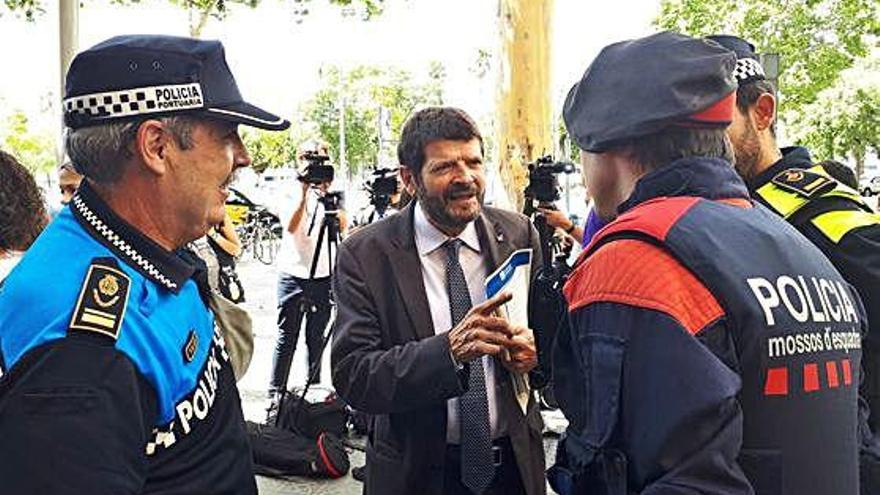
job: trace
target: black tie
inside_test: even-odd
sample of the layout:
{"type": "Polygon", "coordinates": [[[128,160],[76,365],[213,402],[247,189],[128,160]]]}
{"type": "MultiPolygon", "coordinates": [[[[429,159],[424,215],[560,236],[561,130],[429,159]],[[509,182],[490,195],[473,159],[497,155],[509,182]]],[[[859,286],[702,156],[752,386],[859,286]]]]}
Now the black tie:
{"type": "MultiPolygon", "coordinates": [[[[480,357],[469,362],[469,390],[460,398],[459,411],[459,419],[461,427],[461,471],[463,484],[476,494],[482,494],[493,480],[495,470],[493,460],[488,404],[483,363],[480,357]]],[[[459,259],[459,252],[463,242],[459,239],[451,239],[445,244],[447,255],[446,271],[447,279],[447,290],[453,327],[461,321],[471,307],[471,301],[467,284],[459,259]]]]}

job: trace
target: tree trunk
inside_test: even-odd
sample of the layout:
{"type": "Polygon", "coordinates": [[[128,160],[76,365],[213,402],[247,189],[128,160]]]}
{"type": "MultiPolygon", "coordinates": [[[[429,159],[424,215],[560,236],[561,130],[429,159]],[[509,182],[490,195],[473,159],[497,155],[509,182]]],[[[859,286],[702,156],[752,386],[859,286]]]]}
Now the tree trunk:
{"type": "Polygon", "coordinates": [[[203,7],[194,6],[191,2],[189,7],[190,21],[190,36],[194,38],[200,38],[201,34],[209,19],[211,11],[216,7],[218,1],[214,1],[203,7]],[[196,14],[195,18],[192,14],[196,14]]]}
{"type": "Polygon", "coordinates": [[[542,155],[553,151],[550,94],[550,27],[554,0],[499,0],[499,20],[501,40],[500,79],[496,116],[496,132],[498,147],[499,173],[510,202],[518,209],[522,209],[523,197],[522,191],[527,182],[527,170],[526,165],[542,155]]]}
{"type": "Polygon", "coordinates": [[[865,154],[863,151],[862,153],[856,152],[854,155],[856,165],[855,168],[855,172],[857,179],[861,179],[863,175],[864,171],[865,154]]]}

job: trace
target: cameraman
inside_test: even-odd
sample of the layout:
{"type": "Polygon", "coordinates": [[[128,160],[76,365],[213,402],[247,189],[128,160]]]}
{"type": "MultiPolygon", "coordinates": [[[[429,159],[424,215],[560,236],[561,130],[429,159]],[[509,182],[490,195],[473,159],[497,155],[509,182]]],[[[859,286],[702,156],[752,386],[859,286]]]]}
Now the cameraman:
{"type": "Polygon", "coordinates": [[[547,221],[548,225],[561,230],[576,241],[578,245],[582,245],[584,240],[584,228],[576,224],[577,223],[564,213],[556,208],[540,207],[537,209],[544,215],[547,221]]]}
{"type": "MultiPolygon", "coordinates": [[[[330,277],[326,236],[321,246],[317,246],[318,237],[325,214],[323,203],[318,200],[327,194],[332,183],[332,178],[317,183],[313,176],[316,165],[322,167],[328,158],[326,146],[319,146],[316,151],[302,152],[299,156],[300,160],[306,162],[300,177],[299,197],[292,202],[293,210],[282,211],[281,220],[285,226],[277,262],[279,267],[278,296],[278,338],[276,344],[269,390],[270,402],[269,415],[276,411],[281,394],[286,386],[292,360],[304,315],[306,319],[306,343],[308,351],[309,373],[316,383],[320,381],[321,347],[324,332],[330,316],[330,277]],[[316,252],[319,260],[313,278],[310,272],[316,252]]],[[[345,213],[341,208],[338,213],[340,234],[345,234],[347,223],[345,213]]]]}
{"type": "Polygon", "coordinates": [[[397,168],[389,169],[374,170],[372,180],[366,188],[370,193],[370,203],[361,209],[354,221],[354,227],[362,227],[387,216],[396,213],[406,206],[411,196],[405,193],[397,168]],[[393,180],[394,186],[393,192],[387,194],[385,188],[389,188],[393,180]]]}

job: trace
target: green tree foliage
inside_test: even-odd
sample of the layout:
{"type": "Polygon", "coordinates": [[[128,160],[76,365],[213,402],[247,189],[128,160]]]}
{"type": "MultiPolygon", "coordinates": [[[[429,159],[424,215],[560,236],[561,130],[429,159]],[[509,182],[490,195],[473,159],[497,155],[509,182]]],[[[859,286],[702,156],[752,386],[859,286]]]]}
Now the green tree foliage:
{"type": "Polygon", "coordinates": [[[850,158],[855,161],[857,174],[862,175],[866,155],[870,152],[880,155],[880,57],[876,57],[842,73],[839,84],[819,94],[815,102],[805,107],[792,123],[791,130],[797,141],[811,148],[818,159],[828,158],[842,160],[850,158]]]}
{"type": "Polygon", "coordinates": [[[266,131],[254,128],[242,127],[242,139],[252,159],[252,167],[257,173],[261,173],[267,169],[281,167],[295,162],[296,154],[296,145],[290,134],[286,132],[266,131]]]}
{"type": "Polygon", "coordinates": [[[52,136],[48,133],[36,133],[29,129],[27,116],[23,112],[17,111],[7,117],[5,125],[2,129],[3,133],[0,137],[1,147],[13,155],[34,174],[53,170],[56,164],[55,150],[52,136]]]}
{"type": "Polygon", "coordinates": [[[360,66],[345,72],[336,67],[324,68],[321,74],[323,88],[303,105],[302,113],[307,121],[315,124],[314,137],[330,144],[332,161],[339,163],[339,121],[341,104],[345,109],[345,123],[346,161],[352,174],[364,168],[374,165],[379,150],[378,135],[378,119],[380,105],[390,111],[391,136],[397,136],[409,115],[420,106],[442,104],[442,83],[445,76],[441,66],[433,63],[427,82],[415,82],[409,72],[391,67],[360,66]]]}
{"type": "Polygon", "coordinates": [[[802,107],[815,101],[818,94],[835,83],[841,71],[852,66],[857,59],[866,56],[880,33],[880,2],[872,0],[663,0],[659,17],[655,21],[657,26],[695,36],[715,34],[732,34],[740,36],[754,43],[760,52],[774,52],[780,55],[779,89],[783,98],[782,115],[784,120],[802,107]]]}
{"type": "MultiPolygon", "coordinates": [[[[383,13],[385,5],[385,0],[326,0],[329,4],[341,7],[343,15],[349,16],[357,13],[358,7],[360,16],[363,20],[369,20],[383,13]]],[[[316,1],[313,0],[294,0],[294,13],[301,18],[307,16],[310,8],[316,1]]]]}
{"type": "MultiPolygon", "coordinates": [[[[3,0],[2,4],[7,10],[21,15],[28,20],[31,21],[45,13],[45,8],[41,0],[3,0]]],[[[4,10],[0,9],[0,14],[2,14],[4,10]]]]}
{"type": "MultiPolygon", "coordinates": [[[[254,8],[258,6],[262,0],[167,0],[173,4],[187,10],[190,17],[190,36],[199,37],[210,18],[221,20],[227,17],[233,5],[243,6],[254,8]]],[[[320,0],[326,4],[343,8],[361,7],[363,20],[368,20],[383,13],[385,0],[320,0]]],[[[46,10],[43,0],[3,0],[2,4],[7,10],[22,15],[26,20],[32,21],[44,14],[46,10]]],[[[294,13],[301,17],[308,14],[308,9],[304,5],[311,5],[316,0],[295,0],[294,13]]],[[[141,3],[142,0],[110,0],[113,4],[129,5],[141,3]]],[[[0,14],[4,13],[0,8],[0,14]]]]}
{"type": "Polygon", "coordinates": [[[786,126],[786,133],[796,142],[812,147],[818,158],[853,159],[860,173],[866,153],[878,149],[878,112],[880,108],[880,80],[875,76],[880,68],[878,41],[880,34],[880,2],[875,0],[671,0],[662,0],[661,15],[654,21],[659,27],[697,36],[713,34],[732,34],[740,36],[755,44],[759,52],[779,54],[779,118],[786,126]]]}

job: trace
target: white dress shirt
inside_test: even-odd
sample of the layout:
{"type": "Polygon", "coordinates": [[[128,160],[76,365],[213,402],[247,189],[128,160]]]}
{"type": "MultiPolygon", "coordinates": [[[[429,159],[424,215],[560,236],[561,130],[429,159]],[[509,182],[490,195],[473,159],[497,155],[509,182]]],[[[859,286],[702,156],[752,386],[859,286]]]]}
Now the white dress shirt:
{"type": "MultiPolygon", "coordinates": [[[[443,245],[450,238],[430,223],[419,204],[415,206],[414,221],[415,242],[420,258],[423,280],[435,334],[445,333],[452,328],[450,307],[446,284],[446,265],[447,255],[443,245]]],[[[484,284],[488,272],[487,259],[481,248],[475,226],[472,221],[457,238],[463,240],[463,247],[460,251],[459,260],[466,278],[472,305],[476,305],[486,300],[484,284]]],[[[506,429],[499,414],[496,388],[495,363],[488,355],[483,358],[492,439],[506,435],[506,429]]],[[[447,443],[460,444],[459,398],[454,398],[447,401],[447,443]]]]}

